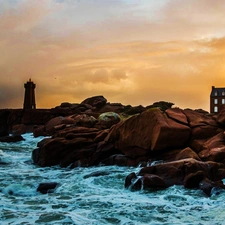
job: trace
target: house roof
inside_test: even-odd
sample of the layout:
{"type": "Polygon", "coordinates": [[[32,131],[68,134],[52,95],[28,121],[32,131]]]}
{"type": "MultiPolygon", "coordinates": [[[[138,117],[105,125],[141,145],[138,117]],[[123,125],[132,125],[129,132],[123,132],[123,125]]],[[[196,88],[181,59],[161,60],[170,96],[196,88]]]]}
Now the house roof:
{"type": "Polygon", "coordinates": [[[211,96],[215,97],[213,96],[223,97],[224,96],[225,98],[225,87],[215,88],[217,87],[212,86],[212,90],[210,96],[211,96]]]}

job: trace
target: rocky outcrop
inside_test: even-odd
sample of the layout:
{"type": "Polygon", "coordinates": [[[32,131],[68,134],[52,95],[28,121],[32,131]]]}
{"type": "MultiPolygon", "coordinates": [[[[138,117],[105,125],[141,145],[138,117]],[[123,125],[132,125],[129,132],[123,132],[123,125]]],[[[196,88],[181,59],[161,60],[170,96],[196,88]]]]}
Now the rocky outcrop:
{"type": "Polygon", "coordinates": [[[175,184],[182,185],[187,188],[200,188],[208,195],[215,189],[224,187],[221,183],[221,179],[225,178],[225,121],[224,110],[217,115],[211,115],[202,110],[171,108],[173,103],[161,101],[147,107],[139,106],[125,106],[119,103],[110,103],[102,96],[95,96],[86,99],[79,104],[65,102],[55,108],[48,110],[6,110],[0,111],[0,136],[7,136],[10,132],[17,136],[32,130],[35,137],[42,135],[51,136],[38,143],[37,149],[33,151],[32,156],[34,163],[40,166],[46,166],[59,165],[63,167],[69,167],[101,165],[139,166],[144,167],[138,174],[132,173],[127,177],[125,186],[137,190],[144,188],[148,189],[157,188],[165,188],[175,184]]]}
{"type": "Polygon", "coordinates": [[[208,191],[207,188],[202,187],[207,185],[205,183],[207,180],[207,184],[210,184],[211,189],[214,187],[225,189],[225,185],[220,182],[222,178],[224,178],[225,173],[225,169],[224,164],[209,161],[207,162],[203,162],[193,159],[185,159],[171,162],[154,165],[142,168],[138,174],[132,173],[128,175],[125,181],[125,187],[132,190],[151,189],[155,188],[159,189],[166,188],[173,185],[183,185],[187,188],[199,188],[203,190],[209,196],[212,190],[208,191]]]}
{"type": "MultiPolygon", "coordinates": [[[[47,166],[58,165],[73,168],[79,166],[107,165],[134,166],[140,165],[142,168],[139,173],[132,173],[126,177],[125,187],[135,190],[146,189],[157,189],[166,188],[172,185],[182,185],[186,188],[199,188],[209,195],[215,190],[220,189],[224,189],[221,179],[225,178],[225,141],[224,126],[220,114],[220,119],[199,110],[171,108],[166,104],[162,111],[159,107],[144,109],[139,107],[132,110],[140,110],[140,113],[136,113],[132,116],[126,116],[112,112],[104,113],[95,118],[89,114],[73,115],[65,117],[57,117],[48,122],[45,126],[44,130],[48,133],[52,132],[52,137],[45,139],[38,144],[38,148],[33,151],[32,157],[34,162],[40,166],[47,166]]],[[[96,110],[95,103],[90,100],[82,103],[89,110],[96,110]]],[[[102,103],[98,107],[103,109],[108,105],[102,103]]],[[[127,111],[129,107],[124,107],[127,111]]]]}
{"type": "Polygon", "coordinates": [[[71,167],[80,166],[96,165],[98,164],[132,166],[143,165],[156,160],[171,161],[183,159],[195,159],[199,161],[205,161],[212,158],[218,161],[223,153],[223,147],[220,151],[216,151],[213,148],[223,145],[223,133],[216,133],[221,129],[215,119],[211,117],[192,110],[183,110],[176,108],[169,108],[164,112],[157,108],[151,108],[126,119],[121,119],[118,114],[111,112],[101,114],[97,120],[89,116],[76,116],[72,115],[68,117],[55,117],[46,124],[44,130],[49,134],[53,135],[51,139],[47,139],[44,145],[39,146],[39,148],[34,151],[33,156],[34,162],[41,166],[49,166],[59,164],[63,166],[73,165],[71,167]],[[217,128],[215,133],[210,133],[204,132],[203,139],[194,139],[196,134],[194,131],[198,126],[212,126],[217,128]],[[193,140],[198,140],[200,150],[198,152],[193,146],[193,140]],[[215,134],[216,135],[206,140],[206,138],[215,134]],[[216,141],[209,141],[214,138],[216,141]],[[220,143],[221,145],[215,144],[220,143]]]}

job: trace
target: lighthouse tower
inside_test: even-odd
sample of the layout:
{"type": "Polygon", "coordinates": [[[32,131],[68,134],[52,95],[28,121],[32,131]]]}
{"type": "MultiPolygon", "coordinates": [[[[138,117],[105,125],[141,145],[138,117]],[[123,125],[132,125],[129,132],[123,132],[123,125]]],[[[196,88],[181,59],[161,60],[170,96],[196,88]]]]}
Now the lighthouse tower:
{"type": "Polygon", "coordinates": [[[24,102],[23,109],[36,109],[35,98],[35,94],[34,90],[36,86],[31,80],[30,78],[28,82],[24,84],[25,92],[24,98],[24,102]]]}

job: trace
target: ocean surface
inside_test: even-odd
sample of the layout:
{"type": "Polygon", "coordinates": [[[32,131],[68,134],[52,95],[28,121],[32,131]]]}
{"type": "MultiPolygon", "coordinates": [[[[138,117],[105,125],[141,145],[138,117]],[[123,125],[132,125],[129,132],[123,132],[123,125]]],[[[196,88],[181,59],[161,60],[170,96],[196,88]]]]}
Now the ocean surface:
{"type": "Polygon", "coordinates": [[[225,192],[211,197],[207,197],[199,190],[187,190],[180,186],[173,186],[165,190],[156,191],[152,192],[148,191],[139,191],[133,192],[124,188],[124,181],[127,175],[132,172],[138,172],[141,168],[110,166],[101,166],[86,168],[77,168],[73,169],[56,167],[41,168],[33,164],[31,158],[31,154],[36,145],[43,137],[33,138],[32,134],[25,134],[23,137],[27,140],[16,143],[0,143],[0,225],[9,224],[15,225],[28,224],[52,224],[96,225],[107,225],[111,224],[126,225],[159,225],[163,224],[172,225],[180,224],[201,225],[221,225],[225,224],[225,192]],[[45,182],[57,182],[60,184],[53,193],[43,194],[36,191],[39,184],[45,182]],[[104,171],[104,175],[96,177],[90,176],[93,172],[100,172],[104,171]]]}

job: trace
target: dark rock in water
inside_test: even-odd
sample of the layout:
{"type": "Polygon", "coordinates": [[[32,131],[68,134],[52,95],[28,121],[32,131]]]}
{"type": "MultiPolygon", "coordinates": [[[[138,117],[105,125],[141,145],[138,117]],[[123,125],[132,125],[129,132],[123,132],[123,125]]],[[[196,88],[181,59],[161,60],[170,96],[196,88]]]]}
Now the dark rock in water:
{"type": "Polygon", "coordinates": [[[136,181],[138,177],[137,176],[133,171],[132,173],[131,173],[126,177],[125,182],[125,186],[124,184],[125,188],[128,188],[134,183],[135,179],[136,181]]]}
{"type": "Polygon", "coordinates": [[[25,140],[21,135],[16,135],[18,136],[10,136],[0,137],[0,142],[17,142],[25,140]]]}
{"type": "Polygon", "coordinates": [[[43,136],[47,136],[46,129],[45,131],[45,126],[44,125],[40,125],[40,126],[35,125],[34,127],[33,125],[33,136],[36,137],[43,136]]]}
{"type": "Polygon", "coordinates": [[[205,176],[203,171],[199,171],[195,173],[190,173],[189,175],[185,177],[184,182],[184,187],[187,188],[197,188],[199,187],[199,183],[203,180],[205,176]]]}
{"type": "Polygon", "coordinates": [[[202,181],[201,181],[199,185],[199,189],[203,191],[207,196],[217,195],[221,193],[225,188],[225,186],[222,181],[216,181],[214,182],[206,178],[202,181]]]}
{"type": "Polygon", "coordinates": [[[143,188],[143,189],[154,188],[165,188],[174,185],[183,185],[187,188],[199,188],[205,192],[209,196],[211,195],[211,191],[213,187],[218,187],[224,189],[225,187],[220,180],[222,171],[224,167],[224,165],[220,163],[212,162],[203,162],[193,159],[189,158],[189,159],[178,160],[176,161],[159,164],[142,168],[138,174],[137,178],[135,182],[133,181],[136,175],[132,173],[128,175],[125,181],[125,188],[131,184],[132,184],[134,188],[139,190],[143,188]]]}
{"type": "Polygon", "coordinates": [[[47,183],[40,183],[37,189],[37,191],[42,193],[43,194],[52,193],[54,190],[59,184],[56,182],[51,182],[47,183]]]}
{"type": "Polygon", "coordinates": [[[156,175],[152,174],[147,174],[145,175],[144,175],[142,179],[143,179],[143,188],[144,190],[149,189],[155,188],[156,189],[163,189],[168,187],[165,181],[160,177],[156,175]]]}

